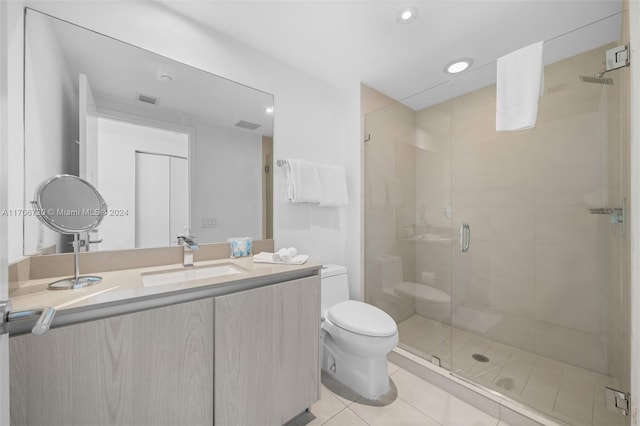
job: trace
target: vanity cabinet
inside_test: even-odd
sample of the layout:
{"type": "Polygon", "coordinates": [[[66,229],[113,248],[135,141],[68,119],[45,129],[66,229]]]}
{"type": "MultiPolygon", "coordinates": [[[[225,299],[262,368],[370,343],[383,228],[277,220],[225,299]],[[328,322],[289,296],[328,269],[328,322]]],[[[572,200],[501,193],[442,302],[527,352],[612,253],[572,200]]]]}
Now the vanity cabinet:
{"type": "Polygon", "coordinates": [[[320,284],[318,275],[231,293],[53,329],[41,336],[28,334],[10,337],[11,425],[280,425],[314,404],[320,397],[319,349],[320,284]]]}
{"type": "Polygon", "coordinates": [[[10,384],[11,388],[10,417],[12,425],[211,425],[213,421],[213,369],[214,299],[209,298],[50,330],[42,336],[24,335],[10,338],[10,384]]]}
{"type": "Polygon", "coordinates": [[[215,408],[214,413],[216,425],[281,425],[302,412],[320,398],[320,285],[318,275],[222,296],[215,299],[215,408]]]}

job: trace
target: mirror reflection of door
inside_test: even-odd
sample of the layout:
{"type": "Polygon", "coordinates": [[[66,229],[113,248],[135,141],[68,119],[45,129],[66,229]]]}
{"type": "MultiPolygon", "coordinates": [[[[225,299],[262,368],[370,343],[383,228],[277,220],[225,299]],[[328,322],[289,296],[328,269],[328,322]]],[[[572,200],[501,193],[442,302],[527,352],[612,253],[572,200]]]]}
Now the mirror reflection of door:
{"type": "MultiPolygon", "coordinates": [[[[92,90],[88,79],[85,74],[79,74],[78,106],[79,126],[79,165],[79,176],[89,182],[95,187],[99,188],[98,175],[98,142],[99,138],[98,113],[92,90]]],[[[80,251],[90,251],[90,245],[89,241],[97,241],[99,238],[99,229],[95,228],[91,233],[82,233],[80,237],[80,251]]]]}
{"type": "Polygon", "coordinates": [[[135,248],[160,247],[170,245],[177,245],[177,235],[188,231],[189,206],[188,193],[188,159],[162,154],[135,152],[135,248]]]}
{"type": "Polygon", "coordinates": [[[272,137],[262,136],[262,164],[263,168],[262,173],[262,239],[272,239],[273,237],[273,180],[273,141],[272,137]]]}
{"type": "MultiPolygon", "coordinates": [[[[184,232],[185,225],[189,230],[190,194],[188,165],[190,133],[156,127],[151,123],[139,120],[132,122],[122,119],[99,117],[100,182],[99,189],[107,202],[112,213],[105,218],[101,226],[102,243],[92,246],[91,250],[118,250],[145,247],[169,246],[178,233],[184,232]],[[141,182],[141,176],[148,176],[148,182],[141,182]],[[156,164],[164,161],[165,166],[161,168],[156,164]],[[144,204],[147,197],[152,204],[144,204]],[[173,174],[173,187],[170,178],[173,174]],[[170,169],[173,162],[173,173],[170,169]]],[[[136,117],[126,117],[132,121],[136,117]]]]}

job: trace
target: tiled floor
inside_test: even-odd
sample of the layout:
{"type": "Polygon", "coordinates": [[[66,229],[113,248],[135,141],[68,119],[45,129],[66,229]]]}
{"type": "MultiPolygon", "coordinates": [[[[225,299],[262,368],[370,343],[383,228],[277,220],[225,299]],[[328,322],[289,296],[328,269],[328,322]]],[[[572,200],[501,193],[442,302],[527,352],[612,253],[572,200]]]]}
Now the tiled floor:
{"type": "Polygon", "coordinates": [[[312,406],[310,412],[295,419],[286,426],[318,425],[337,426],[365,426],[369,425],[406,426],[418,425],[423,426],[510,426],[483,412],[401,368],[389,362],[389,368],[391,389],[388,394],[375,401],[362,398],[352,392],[323,372],[322,379],[321,400],[312,406]]]}
{"type": "Polygon", "coordinates": [[[473,334],[418,315],[414,315],[399,324],[401,347],[428,360],[435,354],[441,358],[443,366],[460,375],[486,386],[551,416],[573,425],[588,426],[611,426],[624,425],[624,418],[607,410],[604,405],[604,386],[619,388],[619,381],[611,377],[550,359],[473,334]],[[472,358],[472,354],[482,354],[489,358],[489,362],[479,362],[472,358]]]}

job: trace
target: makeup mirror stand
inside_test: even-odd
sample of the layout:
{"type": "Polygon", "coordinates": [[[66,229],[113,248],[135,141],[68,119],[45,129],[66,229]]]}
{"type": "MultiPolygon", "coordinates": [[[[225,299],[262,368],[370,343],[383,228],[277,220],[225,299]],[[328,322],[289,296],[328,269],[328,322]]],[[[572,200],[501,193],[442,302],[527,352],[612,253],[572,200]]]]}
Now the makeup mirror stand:
{"type": "Polygon", "coordinates": [[[67,289],[75,289],[82,288],[97,284],[101,282],[102,278],[98,276],[80,276],[79,269],[79,254],[81,241],[80,240],[80,233],[74,233],[74,240],[72,243],[74,250],[74,277],[72,277],[50,283],[47,288],[54,290],[67,289]]]}

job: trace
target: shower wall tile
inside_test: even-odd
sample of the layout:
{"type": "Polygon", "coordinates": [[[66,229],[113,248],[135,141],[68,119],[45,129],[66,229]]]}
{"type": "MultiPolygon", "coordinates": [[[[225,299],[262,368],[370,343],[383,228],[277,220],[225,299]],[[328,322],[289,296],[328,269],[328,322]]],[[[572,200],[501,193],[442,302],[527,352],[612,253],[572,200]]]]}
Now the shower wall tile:
{"type": "Polygon", "coordinates": [[[549,206],[574,205],[582,205],[586,207],[599,207],[603,201],[602,186],[602,181],[599,170],[595,170],[582,166],[569,166],[543,169],[536,171],[536,205],[540,206],[545,205],[549,206]]]}
{"type": "MultiPolygon", "coordinates": [[[[453,252],[453,257],[454,267],[457,269],[462,269],[477,273],[490,274],[491,247],[492,243],[488,241],[478,239],[477,242],[474,238],[473,243],[473,249],[471,249],[467,252],[463,252],[458,248],[459,244],[457,240],[455,243],[455,249],[453,252]]],[[[472,232],[472,239],[473,237],[473,229],[472,232]]]]}
{"type": "Polygon", "coordinates": [[[500,133],[488,143],[483,152],[486,157],[485,161],[491,172],[514,172],[533,169],[535,165],[531,160],[534,154],[534,132],[528,131],[508,133],[500,133]]]}
{"type": "Polygon", "coordinates": [[[457,206],[457,199],[455,193],[453,201],[454,205],[453,212],[453,238],[457,241],[459,228],[463,223],[467,223],[471,225],[471,233],[472,244],[475,244],[475,241],[480,240],[492,240],[492,229],[491,225],[492,221],[492,209],[487,207],[473,207],[461,208],[457,206]]]}
{"type": "Polygon", "coordinates": [[[478,305],[489,306],[490,302],[490,275],[486,273],[478,273],[467,270],[454,268],[453,271],[453,281],[455,285],[452,292],[452,299],[454,306],[461,304],[474,304],[478,305]]]}
{"type": "Polygon", "coordinates": [[[562,327],[540,322],[535,322],[535,352],[547,357],[560,360],[569,360],[571,364],[605,374],[607,371],[607,355],[599,336],[594,334],[581,332],[573,329],[562,327]]]}
{"type": "MultiPolygon", "coordinates": [[[[595,289],[596,284],[600,282],[602,278],[602,268],[599,261],[600,255],[599,250],[593,247],[545,244],[537,244],[535,257],[536,261],[536,281],[554,282],[559,284],[564,283],[591,283],[595,289]]],[[[574,294],[574,296],[579,296],[579,294],[574,294]]]]}
{"type": "Polygon", "coordinates": [[[602,127],[597,112],[566,118],[565,120],[542,123],[536,130],[536,139],[534,161],[537,168],[542,170],[550,168],[571,167],[581,166],[592,171],[600,167],[602,162],[602,141],[597,136],[602,127]]]}
{"type": "Polygon", "coordinates": [[[517,315],[532,318],[534,314],[534,281],[532,277],[512,277],[496,275],[492,273],[490,280],[491,289],[490,296],[490,306],[497,311],[513,315],[517,315]]]}
{"type": "Polygon", "coordinates": [[[490,338],[500,342],[506,344],[529,351],[534,351],[535,320],[529,317],[515,315],[511,315],[503,313],[497,313],[500,317],[500,321],[491,328],[486,334],[490,338]]]}
{"type": "Polygon", "coordinates": [[[598,247],[601,243],[603,239],[602,225],[608,221],[603,216],[590,214],[587,206],[583,205],[574,205],[572,206],[537,206],[535,219],[536,225],[536,243],[541,244],[561,244],[571,246],[581,246],[598,247]]]}
{"type": "Polygon", "coordinates": [[[489,175],[488,183],[490,189],[489,198],[490,206],[497,207],[526,207],[534,205],[535,197],[535,171],[519,169],[518,170],[502,173],[498,173],[489,175]]]}
{"type": "Polygon", "coordinates": [[[535,271],[535,246],[531,243],[516,243],[495,241],[490,243],[489,249],[490,261],[490,271],[492,275],[508,277],[516,279],[520,278],[525,279],[533,279],[535,271]]]}
{"type": "Polygon", "coordinates": [[[597,283],[593,281],[573,282],[558,282],[536,281],[535,290],[535,316],[537,320],[596,335],[605,332],[601,327],[602,308],[604,304],[597,287],[597,283]]]}
{"type": "Polygon", "coordinates": [[[494,241],[526,243],[534,243],[535,231],[534,211],[533,207],[511,207],[499,208],[493,207],[491,210],[491,235],[490,239],[494,241]]]}

